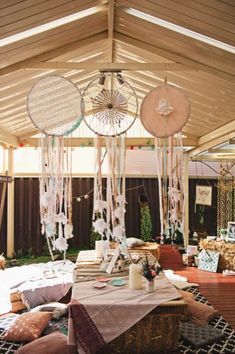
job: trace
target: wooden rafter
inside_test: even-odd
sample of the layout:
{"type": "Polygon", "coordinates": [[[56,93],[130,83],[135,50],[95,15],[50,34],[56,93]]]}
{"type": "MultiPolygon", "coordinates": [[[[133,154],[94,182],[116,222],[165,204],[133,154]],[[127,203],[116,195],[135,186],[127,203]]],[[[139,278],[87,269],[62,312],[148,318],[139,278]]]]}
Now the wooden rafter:
{"type": "Polygon", "coordinates": [[[127,63],[108,63],[86,62],[77,63],[75,62],[61,62],[49,61],[51,62],[31,63],[33,64],[27,63],[22,69],[44,69],[67,70],[108,70],[106,71],[115,70],[126,70],[131,71],[136,70],[140,70],[147,71],[145,70],[154,71],[196,71],[195,67],[176,63],[154,63],[156,62],[148,63],[131,62],[127,63]]]}
{"type": "MultiPolygon", "coordinates": [[[[201,145],[207,143],[208,141],[209,140],[218,138],[222,136],[226,136],[227,133],[231,133],[232,136],[229,139],[232,139],[234,136],[235,138],[235,120],[232,121],[209,133],[202,136],[199,141],[199,145],[201,145]]],[[[223,140],[225,141],[228,140],[228,139],[223,140]]]]}
{"type": "MultiPolygon", "coordinates": [[[[140,138],[141,137],[129,138],[127,136],[126,141],[126,146],[129,147],[152,147],[154,144],[154,138],[150,137],[140,138]]],[[[68,138],[70,139],[65,138],[65,145],[70,145],[73,147],[77,147],[85,145],[86,146],[93,146],[93,137],[77,137],[79,138],[73,137],[75,138],[68,138]]],[[[197,144],[198,139],[194,137],[187,137],[183,138],[183,145],[186,147],[196,146],[197,144]]],[[[25,139],[21,141],[28,146],[37,147],[39,146],[39,142],[38,138],[25,138],[25,139]]],[[[105,138],[103,138],[101,143],[105,146],[105,138]]]]}
{"type": "Polygon", "coordinates": [[[199,138],[198,145],[197,147],[189,151],[189,158],[193,159],[199,155],[203,153],[208,151],[208,150],[234,138],[235,136],[235,121],[229,122],[231,123],[226,124],[220,128],[216,129],[213,131],[199,138]]]}
{"type": "Polygon", "coordinates": [[[109,63],[112,63],[113,61],[113,40],[114,22],[114,9],[115,7],[114,0],[109,0],[108,7],[108,59],[109,63]]]}
{"type": "Polygon", "coordinates": [[[114,38],[115,40],[123,43],[127,43],[134,47],[141,48],[152,53],[159,55],[165,58],[184,65],[188,67],[194,68],[194,70],[200,70],[211,74],[221,78],[229,82],[235,82],[235,78],[234,76],[223,71],[201,63],[185,57],[179,54],[174,53],[169,51],[155,46],[142,41],[120,33],[114,32],[114,38]]]}
{"type": "Polygon", "coordinates": [[[103,32],[89,37],[84,39],[67,44],[55,49],[46,52],[35,56],[31,58],[16,63],[1,69],[0,70],[0,76],[8,74],[21,69],[30,68],[30,65],[34,65],[34,64],[50,60],[63,54],[77,49],[77,48],[95,43],[97,44],[98,41],[102,40],[107,38],[107,32],[105,31],[103,32]]]}
{"type": "Polygon", "coordinates": [[[0,143],[2,143],[4,145],[8,146],[17,147],[18,145],[18,139],[12,134],[11,134],[0,127],[0,143]]]}

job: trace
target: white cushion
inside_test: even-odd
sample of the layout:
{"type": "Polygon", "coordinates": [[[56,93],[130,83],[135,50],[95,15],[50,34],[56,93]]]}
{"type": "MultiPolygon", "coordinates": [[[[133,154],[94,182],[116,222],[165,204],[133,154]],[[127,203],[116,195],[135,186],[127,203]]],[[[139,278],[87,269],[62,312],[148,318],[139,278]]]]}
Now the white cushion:
{"type": "Polygon", "coordinates": [[[146,243],[142,240],[137,238],[131,237],[127,238],[126,241],[127,247],[131,247],[130,248],[132,247],[141,246],[145,244],[146,243]]]}

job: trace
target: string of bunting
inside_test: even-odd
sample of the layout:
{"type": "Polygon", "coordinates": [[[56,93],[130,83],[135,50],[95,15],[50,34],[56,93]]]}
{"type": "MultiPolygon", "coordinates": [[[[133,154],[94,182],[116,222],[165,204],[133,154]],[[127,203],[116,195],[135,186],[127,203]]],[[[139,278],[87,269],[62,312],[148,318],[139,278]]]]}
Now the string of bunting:
{"type": "MultiPolygon", "coordinates": [[[[155,146],[149,138],[145,143],[142,144],[132,145],[127,146],[126,148],[130,150],[155,150],[155,146]]],[[[85,141],[76,147],[80,148],[89,147],[94,147],[94,141],[91,139],[85,141]]],[[[19,143],[19,147],[29,147],[31,146],[29,142],[30,141],[24,140],[19,143]]],[[[38,149],[37,145],[33,147],[36,149],[38,149]]]]}
{"type": "MultiPolygon", "coordinates": [[[[89,195],[95,190],[93,189],[91,190],[85,194],[81,195],[77,197],[78,196],[73,197],[74,200],[75,198],[77,202],[81,202],[83,198],[87,200],[88,198],[89,200],[89,195]]],[[[144,184],[130,188],[126,189],[126,191],[134,190],[135,189],[144,188],[146,192],[146,188],[144,184]]],[[[105,189],[104,187],[103,189],[105,189]]]]}

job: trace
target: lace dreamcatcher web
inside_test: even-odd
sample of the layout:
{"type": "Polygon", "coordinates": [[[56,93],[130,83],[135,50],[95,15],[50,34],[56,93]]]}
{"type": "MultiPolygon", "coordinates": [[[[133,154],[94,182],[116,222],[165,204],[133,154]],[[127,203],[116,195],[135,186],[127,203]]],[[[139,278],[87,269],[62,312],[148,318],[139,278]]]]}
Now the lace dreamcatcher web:
{"type": "Polygon", "coordinates": [[[53,259],[53,250],[57,249],[65,252],[68,246],[67,240],[73,236],[72,215],[72,204],[71,171],[72,156],[71,147],[65,146],[64,137],[70,135],[79,125],[82,119],[81,106],[82,108],[82,101],[80,93],[76,86],[69,80],[61,76],[53,74],[42,78],[35,83],[29,92],[27,99],[27,106],[29,117],[37,129],[42,133],[40,141],[41,143],[41,153],[40,200],[40,214],[42,229],[42,234],[45,234],[52,259],[53,259]]]}
{"type": "Polygon", "coordinates": [[[116,136],[125,133],[133,124],[137,116],[138,106],[138,100],[135,92],[131,85],[125,80],[123,78],[120,73],[102,73],[102,74],[89,83],[83,93],[82,97],[84,102],[83,113],[85,113],[84,120],[90,129],[96,134],[103,136],[116,136]]]}
{"type": "Polygon", "coordinates": [[[140,112],[141,121],[146,130],[155,137],[155,144],[157,168],[159,191],[160,221],[161,223],[161,237],[163,243],[164,237],[174,239],[178,231],[183,235],[184,225],[184,183],[183,160],[183,146],[181,130],[188,120],[190,115],[190,102],[182,90],[166,83],[155,88],[146,95],[141,105],[140,112]]]}
{"type": "Polygon", "coordinates": [[[94,198],[93,227],[94,231],[98,233],[103,241],[103,255],[105,259],[108,255],[109,251],[109,241],[116,241],[117,246],[116,251],[106,271],[111,272],[117,259],[121,253],[127,255],[125,228],[125,206],[126,202],[125,195],[125,133],[133,124],[136,118],[138,109],[138,100],[134,90],[130,84],[124,79],[120,73],[108,72],[110,73],[101,73],[99,77],[89,83],[83,93],[84,107],[84,120],[89,128],[96,134],[95,143],[96,159],[94,185],[94,198]],[[104,158],[102,145],[104,145],[105,153],[105,160],[107,168],[106,187],[106,194],[103,193],[103,187],[104,179],[102,166],[104,158]]]}

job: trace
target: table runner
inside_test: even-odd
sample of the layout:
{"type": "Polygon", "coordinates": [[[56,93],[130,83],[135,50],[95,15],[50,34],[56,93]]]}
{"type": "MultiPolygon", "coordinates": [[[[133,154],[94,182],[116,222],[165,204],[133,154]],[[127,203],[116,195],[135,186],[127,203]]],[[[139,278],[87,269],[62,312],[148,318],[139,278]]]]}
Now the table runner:
{"type": "Polygon", "coordinates": [[[155,291],[149,294],[144,288],[144,280],[143,283],[143,289],[139,290],[132,290],[128,288],[128,283],[122,287],[116,287],[109,285],[102,289],[95,289],[93,281],[89,282],[79,283],[73,285],[72,300],[69,305],[68,344],[76,344],[80,354],[94,354],[105,345],[123,333],[144,317],[156,307],[163,303],[180,297],[180,295],[171,282],[164,276],[155,277],[155,291]]]}

